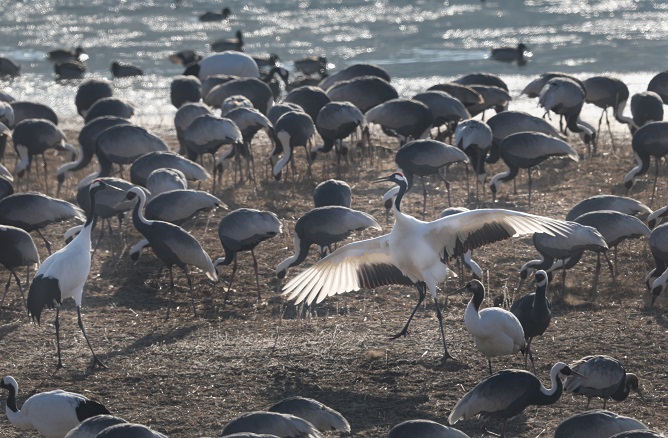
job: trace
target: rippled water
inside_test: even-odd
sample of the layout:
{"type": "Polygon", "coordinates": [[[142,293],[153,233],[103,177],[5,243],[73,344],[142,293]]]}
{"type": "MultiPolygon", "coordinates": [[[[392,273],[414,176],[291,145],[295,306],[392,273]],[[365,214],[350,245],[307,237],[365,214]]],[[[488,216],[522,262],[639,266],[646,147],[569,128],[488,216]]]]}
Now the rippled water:
{"type": "MultiPolygon", "coordinates": [[[[289,70],[293,59],[312,54],[325,54],[334,71],[356,62],[371,62],[381,65],[389,71],[401,95],[409,96],[433,84],[475,71],[486,71],[498,74],[509,83],[514,97],[528,80],[545,71],[566,71],[585,78],[594,74],[610,73],[624,79],[633,93],[645,88],[652,75],[666,69],[665,56],[668,50],[668,5],[644,0],[576,1],[561,0],[505,1],[429,1],[382,0],[376,1],[329,0],[318,1],[294,0],[227,1],[223,3],[204,1],[149,0],[37,1],[0,0],[0,53],[22,63],[22,77],[0,83],[1,89],[17,98],[41,101],[53,105],[63,118],[76,115],[73,100],[77,82],[56,83],[51,63],[44,56],[52,48],[82,46],[87,50],[89,75],[111,77],[108,66],[115,60],[131,62],[145,69],[146,77],[116,80],[117,94],[129,99],[139,107],[139,119],[170,122],[173,113],[168,96],[170,77],[183,71],[166,59],[169,53],[188,47],[207,54],[209,42],[219,38],[231,38],[238,28],[245,34],[245,51],[251,54],[276,53],[289,70]],[[513,46],[519,42],[525,43],[533,54],[526,66],[504,64],[488,59],[490,47],[513,46]],[[233,14],[227,22],[199,23],[198,15],[208,10],[219,10],[228,5],[233,14]]],[[[514,107],[533,106],[534,102],[518,98],[514,107]]]]}

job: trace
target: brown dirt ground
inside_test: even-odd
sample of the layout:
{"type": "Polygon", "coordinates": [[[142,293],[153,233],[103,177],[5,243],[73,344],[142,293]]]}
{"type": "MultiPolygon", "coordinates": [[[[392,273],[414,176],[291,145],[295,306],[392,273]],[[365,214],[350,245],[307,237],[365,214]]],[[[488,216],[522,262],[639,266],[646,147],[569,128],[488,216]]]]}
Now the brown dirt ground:
{"type": "MultiPolygon", "coordinates": [[[[240,254],[241,265],[228,304],[221,299],[231,270],[227,267],[220,282],[213,286],[200,272],[194,275],[199,317],[194,319],[185,280],[180,274],[171,319],[165,322],[169,276],[156,276],[161,263],[149,252],[134,267],[129,257],[113,258],[108,236],[101,240],[84,294],[83,316],[89,337],[108,369],[90,371],[90,353],[78,328],[72,300],[64,303],[61,322],[64,369],[57,371],[53,311],[44,311],[42,326],[30,323],[13,284],[0,321],[0,373],[13,375],[20,383],[20,403],[33,393],[59,388],[75,391],[99,399],[116,415],[147,425],[172,437],[218,436],[226,422],[247,411],[260,410],[285,397],[299,395],[316,398],[340,411],[349,420],[355,437],[384,437],[392,426],[407,419],[425,418],[444,423],[457,400],[487,374],[487,364],[464,327],[463,316],[468,297],[441,295],[450,352],[459,360],[441,364],[442,348],[432,303],[419,309],[407,338],[389,340],[403,325],[418,296],[413,288],[393,286],[332,297],[302,316],[275,292],[274,268],[292,250],[292,232],[296,219],[311,208],[313,187],[334,173],[332,157],[320,156],[310,177],[303,171],[280,182],[269,179],[264,160],[258,159],[258,184],[235,185],[228,171],[222,189],[213,190],[232,209],[244,206],[274,211],[284,223],[284,234],[260,245],[257,251],[263,302],[256,306],[254,277],[249,254],[240,254]]],[[[604,270],[596,302],[588,302],[595,256],[589,254],[567,275],[567,303],[554,306],[552,323],[545,336],[534,341],[539,378],[549,386],[549,368],[557,361],[570,362],[589,354],[607,354],[622,360],[629,371],[639,374],[645,395],[644,403],[634,394],[625,403],[609,403],[610,410],[637,418],[656,430],[668,431],[668,392],[666,336],[668,324],[663,308],[647,309],[643,279],[653,264],[646,239],[622,243],[619,254],[619,276],[615,284],[604,270]]],[[[617,132],[617,158],[603,145],[601,155],[575,163],[549,162],[534,172],[533,208],[527,209],[526,172],[518,178],[518,194],[514,196],[511,183],[504,185],[497,206],[562,218],[574,203],[590,195],[608,193],[623,194],[622,177],[633,166],[629,134],[617,132]]],[[[512,294],[521,264],[538,256],[528,238],[497,243],[475,251],[475,258],[487,272],[485,283],[491,295],[512,294]]],[[[389,187],[368,182],[393,170],[392,154],[377,151],[373,160],[356,158],[341,175],[353,187],[354,207],[374,215],[388,232],[380,197],[389,187]]],[[[585,409],[585,399],[565,396],[554,406],[531,408],[509,422],[509,436],[551,436],[559,421],[585,409]]],[[[225,212],[221,209],[186,226],[214,259],[223,253],[215,230],[225,212]]],[[[480,202],[468,201],[463,168],[454,165],[450,172],[453,205],[491,206],[489,191],[480,202]]],[[[431,181],[428,211],[431,220],[448,204],[443,187],[431,181]]],[[[632,194],[649,205],[651,177],[640,179],[632,194]]],[[[46,232],[56,248],[63,246],[62,234],[72,223],[50,226],[46,232]]],[[[405,199],[405,211],[418,215],[422,209],[419,188],[405,199]]],[[[456,426],[473,437],[482,436],[479,419],[460,421],[456,426]]],[[[522,356],[494,359],[495,369],[523,367],[522,356]]],[[[38,435],[19,431],[2,418],[0,437],[22,437],[38,435]]],[[[130,225],[124,244],[124,251],[140,237],[130,225]]],[[[64,198],[73,199],[77,178],[69,178],[64,198]]],[[[165,126],[155,131],[175,145],[171,127],[165,126]]],[[[396,141],[384,138],[379,141],[390,149],[396,148],[396,141]]],[[[489,168],[490,176],[504,168],[500,163],[489,168]]],[[[302,169],[305,155],[299,150],[296,161],[302,169]]],[[[583,152],[585,147],[572,135],[571,142],[583,152]]],[[[370,232],[358,234],[349,240],[378,235],[370,232]]],[[[43,259],[47,256],[42,242],[36,238],[43,259]]],[[[655,207],[663,202],[662,183],[655,207]]],[[[592,400],[592,408],[602,407],[602,400],[592,400]]],[[[316,262],[315,251],[303,266],[316,262]]],[[[453,290],[459,283],[454,280],[444,290],[453,290]]],[[[491,423],[491,430],[500,430],[500,423],[491,423]]]]}

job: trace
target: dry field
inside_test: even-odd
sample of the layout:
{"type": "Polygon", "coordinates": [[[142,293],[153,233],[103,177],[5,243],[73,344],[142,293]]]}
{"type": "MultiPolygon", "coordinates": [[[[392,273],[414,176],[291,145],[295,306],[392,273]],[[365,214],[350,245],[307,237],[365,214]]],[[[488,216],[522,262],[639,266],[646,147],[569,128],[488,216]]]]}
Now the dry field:
{"type": "MultiPolygon", "coordinates": [[[[432,302],[418,310],[408,337],[390,341],[389,336],[400,330],[416,302],[415,288],[394,286],[334,296],[302,315],[276,292],[275,266],[292,252],[292,231],[296,219],[311,208],[315,184],[334,175],[333,157],[319,156],[311,177],[306,175],[303,151],[297,151],[298,174],[279,182],[269,179],[264,159],[258,159],[258,182],[235,185],[228,170],[221,187],[213,190],[230,208],[251,207],[274,211],[283,222],[284,234],[257,247],[263,300],[257,304],[251,254],[240,254],[241,265],[228,303],[222,301],[231,268],[227,266],[218,284],[211,284],[201,272],[194,275],[199,318],[193,318],[185,277],[178,274],[178,288],[170,320],[165,321],[169,280],[165,270],[158,276],[160,263],[149,250],[135,266],[127,255],[112,257],[110,237],[105,235],[93,257],[93,266],[84,292],[83,317],[90,340],[108,369],[90,371],[90,353],[76,323],[76,313],[71,299],[62,305],[61,326],[64,368],[57,371],[53,310],[43,313],[41,326],[30,322],[13,284],[0,319],[0,373],[14,376],[20,384],[19,402],[36,392],[59,388],[76,391],[101,400],[114,414],[147,425],[172,437],[218,436],[224,425],[240,413],[263,409],[285,397],[299,395],[315,398],[339,410],[350,422],[355,437],[384,437],[392,426],[404,420],[422,418],[444,423],[456,401],[487,374],[487,364],[462,324],[468,296],[446,295],[460,284],[456,279],[446,284],[440,298],[444,306],[447,342],[456,361],[441,362],[442,348],[432,302]]],[[[609,409],[639,419],[656,430],[668,432],[668,390],[665,298],[658,302],[664,306],[647,310],[643,277],[654,266],[646,238],[620,244],[618,280],[615,284],[604,270],[595,303],[589,300],[595,256],[589,253],[567,276],[567,301],[554,305],[552,323],[545,336],[534,341],[539,379],[549,386],[549,370],[556,361],[570,362],[589,354],[607,354],[618,358],[641,379],[646,401],[633,394],[623,403],[610,402],[609,409]]],[[[624,194],[621,180],[633,166],[628,132],[617,132],[617,156],[611,155],[609,144],[600,145],[600,155],[576,163],[551,160],[534,173],[532,208],[527,207],[526,172],[521,172],[516,196],[510,183],[503,186],[496,206],[560,218],[579,200],[595,194],[624,194]]],[[[538,255],[527,238],[498,243],[474,251],[474,257],[484,269],[489,306],[493,297],[503,295],[512,298],[520,266],[538,255]]],[[[380,197],[390,186],[368,182],[393,171],[392,153],[380,150],[344,166],[342,178],[353,187],[353,207],[374,215],[388,232],[380,197]]],[[[566,395],[554,406],[531,408],[509,422],[509,436],[520,437],[552,436],[558,422],[584,409],[587,400],[566,395]]],[[[216,225],[226,212],[220,210],[186,225],[213,258],[223,256],[216,225]]],[[[450,169],[453,205],[492,207],[489,190],[478,201],[467,195],[464,169],[459,164],[450,169]]],[[[429,185],[428,217],[433,220],[448,203],[443,187],[433,180],[429,185]]],[[[125,225],[123,241],[115,232],[113,246],[127,248],[141,238],[131,225],[125,225]]],[[[652,179],[644,176],[630,194],[649,204],[652,179]]],[[[419,186],[404,200],[407,213],[420,215],[422,197],[419,186]]],[[[50,226],[46,233],[57,249],[63,245],[62,234],[72,223],[50,226]]],[[[479,419],[462,421],[456,426],[473,437],[483,436],[479,419]]],[[[494,360],[495,369],[523,367],[521,355],[494,360]]],[[[38,435],[18,431],[3,418],[0,437],[29,437],[38,435]]],[[[92,171],[92,167],[68,180],[63,198],[73,200],[77,180],[92,171]]],[[[665,175],[661,176],[655,209],[664,202],[665,175]]],[[[376,135],[376,143],[395,150],[396,141],[376,135]]],[[[176,145],[172,129],[165,126],[156,132],[176,145]]],[[[51,175],[62,157],[50,157],[51,175]]],[[[47,254],[42,241],[34,238],[44,260],[47,254]]],[[[571,143],[583,153],[584,145],[573,135],[571,143]]],[[[500,162],[489,169],[489,176],[504,169],[500,162]]],[[[355,235],[350,240],[378,235],[377,231],[355,235]]],[[[316,262],[315,250],[303,266],[316,262]]],[[[595,399],[591,408],[600,408],[603,401],[595,399]]],[[[33,174],[30,188],[40,188],[33,174]]],[[[500,431],[500,423],[491,423],[490,429],[500,431]]]]}

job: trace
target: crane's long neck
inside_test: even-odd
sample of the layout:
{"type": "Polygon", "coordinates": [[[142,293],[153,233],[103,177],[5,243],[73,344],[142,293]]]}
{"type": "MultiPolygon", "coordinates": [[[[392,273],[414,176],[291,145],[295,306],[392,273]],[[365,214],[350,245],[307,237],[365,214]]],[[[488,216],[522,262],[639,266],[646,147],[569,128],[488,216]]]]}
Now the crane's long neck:
{"type": "Polygon", "coordinates": [[[294,243],[294,249],[295,253],[290,257],[281,262],[278,266],[276,270],[279,272],[289,269],[291,267],[296,266],[300,264],[306,259],[310,245],[301,242],[301,239],[295,234],[293,241],[294,243]]]}
{"type": "Polygon", "coordinates": [[[483,300],[484,296],[484,290],[476,290],[473,295],[467,306],[465,313],[465,321],[468,321],[480,319],[479,310],[483,300]]]}
{"type": "Polygon", "coordinates": [[[542,382],[540,382],[540,388],[538,392],[535,396],[532,404],[537,405],[549,405],[553,404],[558,401],[562,394],[563,388],[563,384],[561,380],[558,376],[558,371],[554,370],[550,374],[551,380],[551,388],[548,389],[543,386],[542,382]]]}
{"type": "Polygon", "coordinates": [[[395,217],[397,217],[399,212],[400,214],[401,212],[401,201],[404,195],[408,189],[408,184],[405,182],[401,181],[396,184],[399,186],[399,191],[396,196],[394,202],[394,209],[395,217]]]}
{"type": "Polygon", "coordinates": [[[16,403],[16,399],[18,388],[12,385],[7,388],[9,392],[7,399],[6,406],[6,414],[10,423],[19,428],[24,429],[33,429],[33,426],[17,407],[16,403]]]}
{"type": "Polygon", "coordinates": [[[146,202],[146,194],[142,191],[137,191],[136,193],[138,200],[134,207],[133,214],[133,224],[138,231],[147,237],[144,231],[151,226],[152,222],[146,219],[143,214],[143,210],[146,202]]]}

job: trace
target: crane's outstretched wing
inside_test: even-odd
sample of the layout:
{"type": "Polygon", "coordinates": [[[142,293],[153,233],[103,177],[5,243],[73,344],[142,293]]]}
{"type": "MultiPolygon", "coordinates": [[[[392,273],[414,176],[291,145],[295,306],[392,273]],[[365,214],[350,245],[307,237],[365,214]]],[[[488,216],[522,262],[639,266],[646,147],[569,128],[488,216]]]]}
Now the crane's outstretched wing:
{"type": "Polygon", "coordinates": [[[430,240],[442,246],[449,257],[459,256],[471,249],[512,237],[540,232],[552,235],[561,235],[568,236],[582,225],[537,215],[502,209],[477,209],[456,214],[439,219],[428,224],[430,230],[427,234],[430,240]]]}
{"type": "Polygon", "coordinates": [[[351,243],[338,249],[289,281],[283,288],[283,295],[287,295],[289,300],[294,300],[296,304],[304,301],[309,305],[313,302],[319,303],[327,297],[364,288],[369,289],[391,284],[410,285],[415,284],[399,270],[391,261],[388,242],[388,234],[379,237],[351,243]]]}

